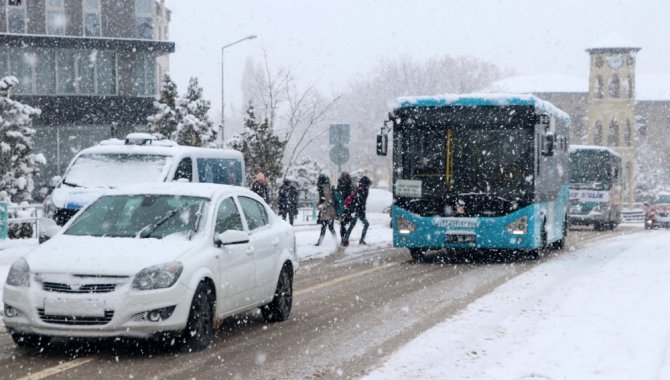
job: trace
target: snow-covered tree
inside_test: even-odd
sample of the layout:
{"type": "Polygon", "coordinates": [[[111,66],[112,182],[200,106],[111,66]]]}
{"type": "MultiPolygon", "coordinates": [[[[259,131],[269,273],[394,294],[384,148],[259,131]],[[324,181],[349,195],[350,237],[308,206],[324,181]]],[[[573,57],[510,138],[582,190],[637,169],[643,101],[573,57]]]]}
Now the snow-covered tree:
{"type": "Polygon", "coordinates": [[[324,167],[317,161],[308,156],[304,156],[300,158],[288,169],[286,177],[297,182],[300,190],[304,190],[312,197],[316,197],[316,185],[319,174],[324,173],[324,167]]]}
{"type": "Polygon", "coordinates": [[[32,118],[40,115],[41,111],[9,98],[10,90],[18,84],[18,80],[11,75],[0,80],[0,189],[7,191],[13,202],[18,203],[32,199],[31,193],[34,189],[33,177],[39,172],[39,165],[45,165],[46,161],[43,155],[33,153],[33,138],[35,131],[32,127],[32,118]]]}
{"type": "Polygon", "coordinates": [[[274,134],[270,126],[268,119],[264,119],[260,124],[257,120],[253,104],[250,102],[247,109],[247,116],[244,123],[244,129],[242,133],[229,140],[227,145],[232,148],[241,151],[244,156],[246,168],[246,174],[248,182],[253,183],[256,173],[261,172],[266,176],[268,184],[274,185],[276,179],[281,178],[283,172],[282,167],[282,155],[286,143],[274,134]]]}
{"type": "Polygon", "coordinates": [[[161,88],[158,100],[153,103],[156,110],[155,114],[148,117],[150,129],[153,134],[162,138],[174,139],[174,135],[179,124],[179,115],[177,111],[177,102],[178,96],[177,87],[168,74],[164,74],[162,79],[161,88]]]}
{"type": "Polygon", "coordinates": [[[211,105],[208,100],[203,99],[202,94],[203,90],[199,85],[196,77],[191,78],[185,95],[177,101],[178,122],[175,139],[179,144],[183,145],[201,147],[215,147],[217,132],[207,114],[211,105]]]}

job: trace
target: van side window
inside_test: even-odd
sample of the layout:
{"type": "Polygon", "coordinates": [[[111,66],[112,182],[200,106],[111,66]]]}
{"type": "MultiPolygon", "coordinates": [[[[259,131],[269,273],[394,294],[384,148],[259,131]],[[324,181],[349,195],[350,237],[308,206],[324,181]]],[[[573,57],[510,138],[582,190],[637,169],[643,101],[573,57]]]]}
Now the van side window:
{"type": "Polygon", "coordinates": [[[262,204],[255,200],[247,197],[240,196],[238,199],[242,208],[244,214],[250,231],[252,231],[268,224],[268,216],[265,208],[262,204]]]}
{"type": "Polygon", "coordinates": [[[188,157],[181,160],[179,164],[175,173],[174,179],[175,181],[181,179],[186,179],[190,182],[193,182],[193,177],[192,162],[191,158],[188,157]]]}
{"type": "Polygon", "coordinates": [[[232,185],[241,186],[243,177],[242,172],[242,166],[240,161],[234,159],[212,158],[197,158],[198,174],[199,182],[232,185]]]}

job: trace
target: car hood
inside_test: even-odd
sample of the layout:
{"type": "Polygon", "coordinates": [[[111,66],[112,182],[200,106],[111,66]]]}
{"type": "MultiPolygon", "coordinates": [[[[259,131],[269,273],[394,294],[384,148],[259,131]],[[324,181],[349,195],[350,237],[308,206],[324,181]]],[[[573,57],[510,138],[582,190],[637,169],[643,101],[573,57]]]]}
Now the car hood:
{"type": "Polygon", "coordinates": [[[80,236],[58,235],[38,247],[27,255],[26,259],[33,273],[62,273],[92,275],[132,276],[142,269],[149,266],[176,260],[195,246],[195,241],[190,240],[166,239],[113,238],[80,236]]]}
{"type": "Polygon", "coordinates": [[[79,187],[72,187],[62,186],[54,189],[51,195],[51,199],[54,205],[58,208],[64,208],[78,210],[92,202],[109,190],[110,189],[97,187],[93,188],[79,187]]]}

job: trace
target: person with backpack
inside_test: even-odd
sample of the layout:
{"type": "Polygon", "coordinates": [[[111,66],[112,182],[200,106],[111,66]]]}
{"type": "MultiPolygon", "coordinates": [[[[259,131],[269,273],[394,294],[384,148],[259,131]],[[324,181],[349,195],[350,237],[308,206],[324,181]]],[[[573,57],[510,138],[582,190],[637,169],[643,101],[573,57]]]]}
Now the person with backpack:
{"type": "Polygon", "coordinates": [[[346,236],[342,243],[343,246],[348,246],[351,233],[355,226],[357,220],[361,220],[363,224],[363,230],[358,244],[366,245],[365,238],[369,224],[369,223],[366,217],[366,204],[369,192],[369,187],[372,181],[366,176],[362,176],[356,189],[349,195],[345,201],[345,207],[352,217],[351,223],[347,229],[346,236]]]}
{"type": "Polygon", "coordinates": [[[339,196],[342,201],[340,202],[341,206],[338,213],[340,226],[340,236],[342,241],[344,243],[348,224],[351,220],[351,215],[344,206],[344,202],[348,196],[352,193],[353,187],[351,178],[348,172],[342,172],[338,180],[337,186],[336,190],[339,196]]]}
{"type": "Polygon", "coordinates": [[[318,202],[317,206],[319,211],[317,221],[321,226],[320,236],[315,246],[319,246],[322,242],[327,228],[329,229],[335,241],[337,242],[337,237],[334,228],[334,221],[337,217],[335,206],[335,202],[333,194],[333,188],[330,184],[329,178],[325,174],[320,174],[317,181],[318,202]]]}

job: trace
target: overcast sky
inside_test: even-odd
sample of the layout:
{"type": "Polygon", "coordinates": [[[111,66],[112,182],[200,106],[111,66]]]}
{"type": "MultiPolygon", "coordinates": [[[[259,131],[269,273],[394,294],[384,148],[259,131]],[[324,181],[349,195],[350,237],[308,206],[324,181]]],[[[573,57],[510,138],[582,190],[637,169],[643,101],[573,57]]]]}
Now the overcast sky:
{"type": "Polygon", "coordinates": [[[341,91],[354,75],[364,73],[375,65],[381,58],[408,55],[418,60],[445,54],[472,56],[491,61],[518,74],[564,73],[588,79],[588,56],[584,49],[596,46],[609,35],[616,34],[642,48],[638,56],[638,73],[670,73],[670,0],[411,0],[165,0],[172,11],[170,39],[176,43],[176,51],[171,57],[171,73],[182,93],[190,76],[197,76],[218,116],[221,102],[221,46],[249,35],[258,35],[257,39],[242,42],[225,50],[225,88],[226,114],[242,104],[240,82],[243,67],[249,57],[262,61],[263,51],[267,52],[271,65],[289,67],[302,81],[316,84],[324,93],[341,91]]]}

